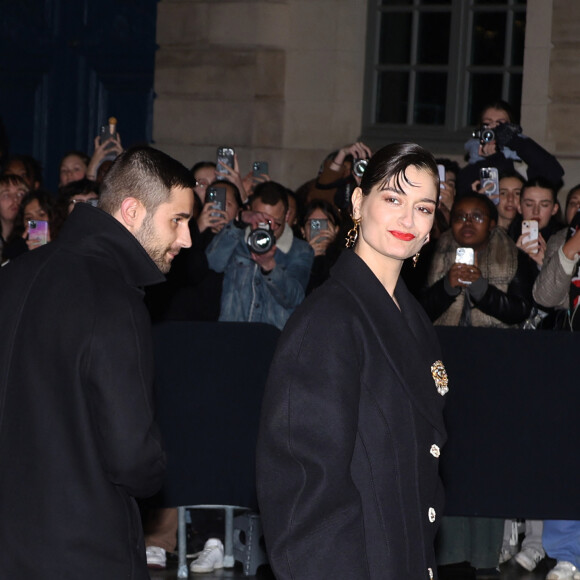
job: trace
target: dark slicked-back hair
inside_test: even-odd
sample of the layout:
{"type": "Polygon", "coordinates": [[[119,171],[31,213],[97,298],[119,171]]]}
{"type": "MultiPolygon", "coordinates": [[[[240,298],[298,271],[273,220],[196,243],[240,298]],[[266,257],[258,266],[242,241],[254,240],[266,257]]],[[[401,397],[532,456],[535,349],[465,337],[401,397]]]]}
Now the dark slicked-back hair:
{"type": "Polygon", "coordinates": [[[151,147],[141,146],[136,146],[125,151],[117,158],[103,180],[100,189],[99,207],[108,213],[113,214],[119,209],[124,199],[131,197],[138,199],[144,206],[148,213],[154,213],[160,204],[168,202],[170,198],[172,188],[177,187],[194,189],[195,181],[189,170],[179,162],[168,155],[151,147]]]}
{"type": "Polygon", "coordinates": [[[382,148],[371,157],[362,177],[360,185],[363,195],[367,196],[376,185],[385,186],[392,181],[400,189],[403,182],[413,185],[406,176],[406,169],[410,166],[426,171],[432,175],[435,187],[439,192],[439,181],[437,165],[434,156],[428,151],[415,143],[393,143],[382,148]]]}

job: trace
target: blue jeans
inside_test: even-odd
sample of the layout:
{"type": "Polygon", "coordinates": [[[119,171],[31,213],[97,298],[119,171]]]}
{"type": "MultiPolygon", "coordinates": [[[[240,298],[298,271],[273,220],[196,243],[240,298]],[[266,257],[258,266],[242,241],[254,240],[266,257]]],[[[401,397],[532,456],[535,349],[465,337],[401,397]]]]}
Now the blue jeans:
{"type": "Polygon", "coordinates": [[[542,540],[545,551],[552,558],[570,562],[580,569],[580,521],[570,520],[545,520],[544,524],[542,540]]]}

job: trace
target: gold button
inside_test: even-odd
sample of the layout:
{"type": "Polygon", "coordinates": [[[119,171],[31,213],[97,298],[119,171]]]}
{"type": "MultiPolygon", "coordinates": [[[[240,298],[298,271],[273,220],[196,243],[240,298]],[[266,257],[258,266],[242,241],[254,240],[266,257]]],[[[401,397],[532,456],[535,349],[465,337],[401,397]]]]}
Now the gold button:
{"type": "Polygon", "coordinates": [[[430,522],[432,523],[435,521],[436,517],[436,513],[434,509],[435,508],[430,507],[428,511],[428,517],[430,522]]]}
{"type": "Polygon", "coordinates": [[[433,444],[430,449],[430,452],[435,458],[439,458],[440,456],[440,448],[435,444],[433,444]]]}

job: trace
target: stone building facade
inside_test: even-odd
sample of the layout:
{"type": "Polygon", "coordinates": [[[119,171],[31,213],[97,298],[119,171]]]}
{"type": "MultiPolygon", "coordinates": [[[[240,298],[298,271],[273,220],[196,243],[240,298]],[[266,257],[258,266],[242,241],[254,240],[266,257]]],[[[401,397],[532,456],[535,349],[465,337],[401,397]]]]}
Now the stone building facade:
{"type": "MultiPolygon", "coordinates": [[[[214,159],[217,145],[231,145],[237,150],[242,172],[247,172],[253,160],[269,160],[271,178],[295,188],[315,175],[322,159],[332,150],[357,139],[361,132],[367,13],[366,0],[161,0],[158,6],[157,53],[155,82],[154,143],[189,166],[201,159],[214,159]]],[[[566,169],[566,187],[580,183],[580,59],[580,3],[575,0],[528,0],[521,121],[525,132],[557,156],[566,169]]],[[[462,151],[441,151],[437,153],[459,159],[462,151]]]]}

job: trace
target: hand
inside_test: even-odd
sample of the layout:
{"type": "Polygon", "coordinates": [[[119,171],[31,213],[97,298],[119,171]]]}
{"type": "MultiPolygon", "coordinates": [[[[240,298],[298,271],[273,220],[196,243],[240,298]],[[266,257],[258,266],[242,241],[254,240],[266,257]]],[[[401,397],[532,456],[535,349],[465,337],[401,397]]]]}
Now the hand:
{"type": "Polygon", "coordinates": [[[313,248],[315,257],[325,255],[327,250],[329,246],[335,239],[339,228],[335,225],[333,229],[321,230],[321,232],[309,240],[308,244],[313,248]]]}
{"type": "Polygon", "coordinates": [[[541,267],[543,264],[546,247],[546,242],[540,232],[538,240],[529,240],[527,235],[520,235],[516,243],[517,247],[522,250],[541,267]]]}
{"type": "Polygon", "coordinates": [[[99,136],[95,137],[94,142],[94,152],[90,160],[87,170],[87,179],[96,180],[98,168],[105,157],[112,152],[119,156],[123,151],[123,147],[122,147],[119,133],[115,133],[115,135],[106,140],[101,144],[99,136]],[[109,149],[106,148],[112,144],[114,146],[109,149]]]}
{"type": "Polygon", "coordinates": [[[227,214],[223,211],[216,209],[212,203],[206,203],[203,207],[201,212],[197,219],[197,222],[200,233],[209,228],[215,233],[219,233],[228,222],[227,214]],[[213,214],[219,214],[217,215],[211,215],[213,214]]]}
{"type": "Polygon", "coordinates": [[[268,272],[274,269],[276,265],[274,255],[276,251],[276,244],[267,252],[263,254],[258,254],[251,252],[251,256],[254,261],[259,265],[261,269],[268,272]]]}
{"type": "Polygon", "coordinates": [[[357,142],[347,146],[339,150],[332,163],[331,169],[335,170],[334,163],[337,166],[342,166],[343,163],[346,156],[351,155],[356,159],[367,159],[371,157],[372,153],[371,149],[362,142],[357,142]]]}
{"type": "Polygon", "coordinates": [[[241,212],[240,218],[243,223],[251,226],[252,230],[257,228],[260,223],[271,223],[274,221],[274,217],[266,213],[262,212],[258,212],[250,210],[245,210],[241,212]]]}
{"type": "Polygon", "coordinates": [[[466,288],[468,287],[482,276],[481,272],[477,266],[459,263],[454,263],[448,273],[448,278],[450,285],[454,288],[466,288]]]}
{"type": "Polygon", "coordinates": [[[246,189],[245,185],[240,173],[237,153],[234,156],[234,168],[232,168],[218,159],[218,165],[217,172],[223,175],[225,174],[230,182],[237,186],[240,192],[241,200],[244,205],[248,200],[248,193],[249,189],[246,189]]]}
{"type": "Polygon", "coordinates": [[[479,149],[479,155],[482,157],[487,157],[492,155],[497,152],[496,142],[497,141],[493,140],[489,142],[484,144],[480,144],[479,149]]]}
{"type": "Polygon", "coordinates": [[[480,194],[488,196],[494,203],[496,205],[498,204],[499,196],[499,191],[492,195],[488,195],[487,190],[494,186],[492,183],[489,183],[487,189],[482,187],[480,180],[477,180],[472,183],[472,190],[480,194]]]}

